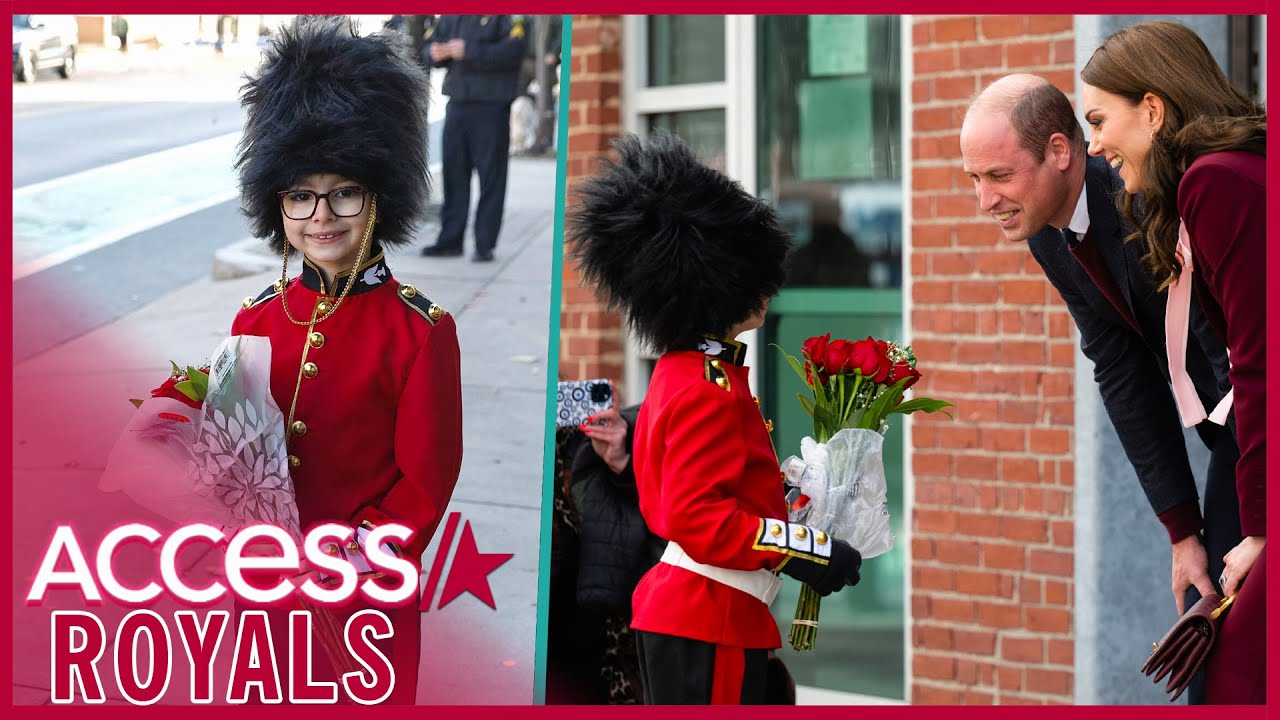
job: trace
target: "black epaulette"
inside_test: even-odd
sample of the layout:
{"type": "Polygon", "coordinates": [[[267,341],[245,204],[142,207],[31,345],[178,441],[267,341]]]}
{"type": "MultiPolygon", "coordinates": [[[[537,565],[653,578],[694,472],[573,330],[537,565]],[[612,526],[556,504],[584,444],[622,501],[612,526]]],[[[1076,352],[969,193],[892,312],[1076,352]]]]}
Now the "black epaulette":
{"type": "Polygon", "coordinates": [[[729,378],[722,366],[722,361],[716,358],[707,355],[704,359],[704,378],[708,381],[713,382],[718,386],[726,391],[731,391],[731,386],[729,378]]]}
{"type": "Polygon", "coordinates": [[[283,287],[280,281],[276,282],[263,291],[255,298],[251,296],[246,297],[242,304],[242,309],[248,309],[256,306],[273,298],[281,293],[283,287]]]}
{"type": "Polygon", "coordinates": [[[401,284],[398,289],[398,295],[403,302],[433,325],[437,323],[445,314],[445,310],[417,291],[414,286],[407,284],[401,284]]]}

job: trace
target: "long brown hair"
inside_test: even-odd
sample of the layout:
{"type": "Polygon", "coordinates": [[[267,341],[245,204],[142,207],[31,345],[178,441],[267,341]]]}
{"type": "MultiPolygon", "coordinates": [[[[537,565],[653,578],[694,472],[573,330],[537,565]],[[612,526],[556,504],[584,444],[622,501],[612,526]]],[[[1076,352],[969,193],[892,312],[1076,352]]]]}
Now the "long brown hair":
{"type": "Polygon", "coordinates": [[[1160,97],[1165,107],[1164,122],[1155,135],[1141,170],[1146,183],[1141,199],[1141,217],[1137,217],[1135,197],[1122,192],[1118,201],[1121,212],[1138,230],[1127,239],[1146,241],[1144,264],[1164,289],[1180,276],[1181,266],[1175,255],[1178,232],[1177,190],[1185,171],[1198,156],[1238,149],[1265,156],[1266,111],[1230,83],[1201,39],[1187,27],[1170,22],[1147,22],[1126,27],[1109,36],[1094,53],[1080,74],[1084,82],[1106,92],[1117,95],[1136,106],[1148,92],[1160,97]]]}

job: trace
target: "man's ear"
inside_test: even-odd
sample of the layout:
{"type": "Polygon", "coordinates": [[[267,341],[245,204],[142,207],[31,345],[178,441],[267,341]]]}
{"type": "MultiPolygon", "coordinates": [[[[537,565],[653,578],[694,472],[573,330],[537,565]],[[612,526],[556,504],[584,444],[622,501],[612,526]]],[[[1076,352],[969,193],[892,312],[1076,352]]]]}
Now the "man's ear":
{"type": "Polygon", "coordinates": [[[1045,161],[1052,162],[1057,169],[1065,172],[1070,166],[1075,152],[1066,136],[1061,133],[1054,133],[1049,139],[1046,148],[1045,161]]]}

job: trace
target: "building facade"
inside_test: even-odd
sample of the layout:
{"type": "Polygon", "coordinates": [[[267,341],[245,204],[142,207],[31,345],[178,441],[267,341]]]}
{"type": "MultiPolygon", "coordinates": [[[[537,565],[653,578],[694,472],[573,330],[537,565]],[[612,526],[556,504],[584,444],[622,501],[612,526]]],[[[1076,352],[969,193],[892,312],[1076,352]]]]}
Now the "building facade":
{"type": "MultiPolygon", "coordinates": [[[[1041,74],[1076,99],[1079,68],[1100,41],[1117,28],[1151,16],[574,16],[567,164],[569,194],[619,132],[667,128],[686,138],[704,158],[774,205],[798,244],[789,284],[773,303],[767,327],[747,338],[765,413],[775,419],[775,441],[784,456],[807,431],[794,393],[803,389],[768,346],[775,342],[794,354],[809,335],[899,338],[913,345],[925,376],[915,391],[956,403],[954,418],[917,416],[890,431],[885,450],[897,547],[865,564],[861,586],[824,602],[817,652],[781,652],[801,687],[801,701],[948,703],[1158,703],[1164,694],[1135,670],[1172,618],[1167,543],[1109,426],[1071,317],[1024,245],[1007,243],[978,207],[960,161],[959,130],[968,101],[985,84],[1012,71],[1041,74]]],[[[652,362],[564,262],[560,371],[563,378],[614,377],[631,403],[642,400],[652,362]]],[[[1265,24],[1255,17],[1177,17],[1200,32],[1235,82],[1261,96],[1265,24]]],[[[774,614],[785,627],[794,610],[794,589],[774,603],[774,614]]]]}

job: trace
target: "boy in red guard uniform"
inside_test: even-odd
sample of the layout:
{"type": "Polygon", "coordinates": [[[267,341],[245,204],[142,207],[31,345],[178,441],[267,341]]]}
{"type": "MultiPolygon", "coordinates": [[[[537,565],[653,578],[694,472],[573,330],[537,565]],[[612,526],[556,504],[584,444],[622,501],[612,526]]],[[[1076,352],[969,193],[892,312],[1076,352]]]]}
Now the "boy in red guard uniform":
{"type": "MultiPolygon", "coordinates": [[[[381,248],[412,242],[412,229],[425,213],[428,198],[427,127],[428,80],[401,37],[389,32],[359,37],[345,18],[302,16],[281,31],[242,93],[247,118],[238,158],[243,206],[254,234],[283,256],[282,278],[255,298],[246,299],[232,326],[232,334],[267,336],[272,343],[271,393],[286,417],[288,458],[302,530],[327,521],[358,528],[356,538],[346,548],[326,548],[360,566],[369,527],[394,521],[415,531],[406,547],[396,549],[416,567],[445,510],[459,476],[462,456],[459,349],[454,319],[415,288],[393,278],[381,248]],[[289,255],[300,252],[301,275],[288,279],[289,255]]],[[[413,703],[418,675],[420,618],[416,600],[385,610],[394,627],[392,638],[379,643],[397,675],[389,703],[413,703]]],[[[354,667],[342,644],[320,624],[315,632],[325,652],[313,651],[316,680],[332,680],[354,667]]],[[[362,599],[331,609],[339,631],[348,615],[369,605],[362,599]]],[[[283,613],[271,612],[273,635],[284,638],[283,613]]]]}
{"type": "Polygon", "coordinates": [[[849,544],[788,521],[779,464],[760,410],[749,389],[744,346],[732,338],[762,325],[769,301],[781,288],[790,239],[778,226],[772,209],[726,176],[699,163],[682,139],[661,132],[646,139],[628,135],[615,142],[620,157],[582,185],[568,238],[581,275],[626,316],[631,331],[661,353],[635,427],[633,462],[642,513],[651,530],[670,542],[660,562],[642,578],[633,596],[633,627],[637,632],[645,704],[756,704],[763,703],[768,650],[780,647],[780,634],[768,607],[780,584],[779,571],[807,583],[824,596],[858,581],[861,556],[849,544]]]}

